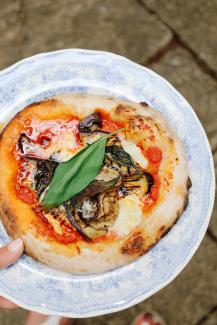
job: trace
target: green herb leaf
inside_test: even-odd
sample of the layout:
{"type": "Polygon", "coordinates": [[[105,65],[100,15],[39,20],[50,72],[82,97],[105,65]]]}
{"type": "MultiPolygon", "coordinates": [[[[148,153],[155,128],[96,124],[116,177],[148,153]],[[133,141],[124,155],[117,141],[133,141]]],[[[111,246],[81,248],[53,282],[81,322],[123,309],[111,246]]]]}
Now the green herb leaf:
{"type": "Polygon", "coordinates": [[[106,153],[109,159],[122,165],[130,167],[134,167],[134,162],[130,155],[120,147],[116,145],[106,146],[106,153]]]}
{"type": "Polygon", "coordinates": [[[73,197],[79,193],[87,187],[95,178],[98,174],[103,164],[105,153],[105,149],[107,138],[114,134],[123,130],[124,129],[120,129],[108,134],[107,134],[78,152],[78,153],[69,160],[60,164],[56,169],[48,190],[43,201],[43,206],[48,207],[54,207],[59,205],[73,197]]]}
{"type": "Polygon", "coordinates": [[[124,152],[123,148],[116,145],[106,146],[106,155],[108,158],[109,159],[121,165],[135,168],[137,170],[140,172],[134,161],[130,155],[125,151],[124,152]]]}

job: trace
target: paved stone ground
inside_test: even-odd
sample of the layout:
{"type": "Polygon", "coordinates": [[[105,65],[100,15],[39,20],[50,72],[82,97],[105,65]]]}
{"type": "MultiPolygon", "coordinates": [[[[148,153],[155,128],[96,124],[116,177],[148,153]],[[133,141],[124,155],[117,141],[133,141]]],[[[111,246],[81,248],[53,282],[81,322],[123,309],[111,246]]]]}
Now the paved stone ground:
{"type": "MultiPolygon", "coordinates": [[[[7,0],[7,2],[0,0],[0,33],[1,37],[0,58],[0,68],[4,68],[22,58],[39,52],[74,47],[106,50],[111,51],[124,55],[141,64],[148,66],[169,80],[191,103],[199,117],[208,135],[212,149],[217,173],[217,22],[217,0],[160,0],[78,0],[7,0]]],[[[130,325],[132,320],[137,313],[149,308],[157,310],[162,314],[169,325],[217,325],[217,204],[216,202],[212,218],[206,237],[194,257],[184,271],[168,286],[144,302],[125,311],[107,316],[77,321],[77,325],[130,325]]],[[[24,323],[25,311],[0,311],[0,325],[20,325],[24,323]]]]}

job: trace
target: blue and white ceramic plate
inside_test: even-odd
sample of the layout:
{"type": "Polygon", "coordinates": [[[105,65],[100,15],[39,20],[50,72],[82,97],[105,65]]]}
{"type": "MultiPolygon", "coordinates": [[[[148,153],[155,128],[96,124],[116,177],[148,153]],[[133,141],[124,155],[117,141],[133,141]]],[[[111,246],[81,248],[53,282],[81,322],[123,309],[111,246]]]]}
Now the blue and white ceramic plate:
{"type": "MultiPolygon", "coordinates": [[[[24,255],[17,264],[0,272],[0,294],[27,309],[49,314],[58,314],[73,317],[87,317],[110,313],[124,309],[142,301],[152,295],[172,281],[182,270],[186,266],[198,247],[204,235],[208,225],[214,201],[214,172],[212,156],[207,138],[203,129],[193,110],[183,97],[166,81],[155,73],[122,57],[110,53],[84,50],[63,50],[54,52],[37,55],[24,60],[0,72],[0,122],[5,124],[20,110],[29,104],[63,92],[82,92],[105,95],[113,95],[128,100],[139,102],[144,101],[163,113],[177,132],[184,144],[189,162],[190,175],[193,185],[190,191],[190,202],[187,209],[172,230],[152,249],[143,257],[128,265],[100,275],[71,275],[55,271],[39,263],[24,255]]],[[[0,244],[3,245],[10,240],[2,225],[0,225],[0,244]]]]}

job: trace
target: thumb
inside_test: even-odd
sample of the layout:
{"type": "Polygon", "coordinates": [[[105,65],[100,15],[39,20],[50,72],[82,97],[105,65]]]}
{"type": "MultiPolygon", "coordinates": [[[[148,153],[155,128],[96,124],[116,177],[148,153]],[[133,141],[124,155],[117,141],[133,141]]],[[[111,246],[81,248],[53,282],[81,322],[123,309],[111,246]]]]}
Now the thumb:
{"type": "Polygon", "coordinates": [[[22,255],[23,251],[23,242],[20,238],[13,241],[8,245],[0,248],[0,269],[6,268],[7,267],[12,264],[16,262],[17,259],[22,255]]]}

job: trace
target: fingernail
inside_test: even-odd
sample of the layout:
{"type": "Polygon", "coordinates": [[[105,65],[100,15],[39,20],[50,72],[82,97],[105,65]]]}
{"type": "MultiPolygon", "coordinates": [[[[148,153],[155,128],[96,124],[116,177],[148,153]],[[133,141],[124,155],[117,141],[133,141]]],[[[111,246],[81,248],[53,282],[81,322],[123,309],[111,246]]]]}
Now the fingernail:
{"type": "Polygon", "coordinates": [[[11,242],[8,246],[8,248],[9,252],[13,253],[17,252],[21,250],[23,246],[23,241],[19,238],[11,242]]]}

